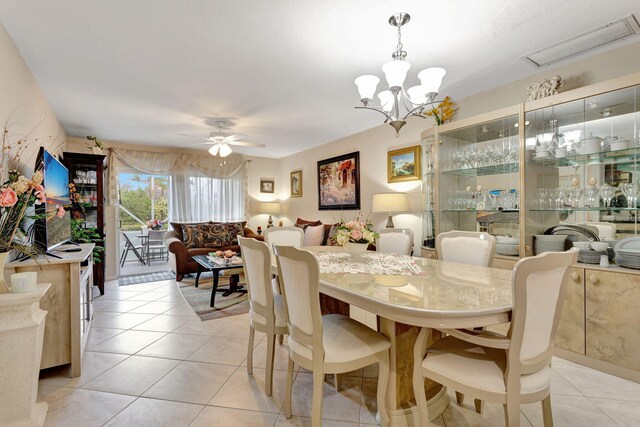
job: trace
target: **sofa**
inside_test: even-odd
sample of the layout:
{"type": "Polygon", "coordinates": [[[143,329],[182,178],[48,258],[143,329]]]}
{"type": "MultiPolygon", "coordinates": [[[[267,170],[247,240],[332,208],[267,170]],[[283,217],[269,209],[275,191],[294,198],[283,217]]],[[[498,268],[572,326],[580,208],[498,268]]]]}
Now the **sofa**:
{"type": "Polygon", "coordinates": [[[171,222],[169,231],[164,234],[164,243],[167,249],[170,267],[176,275],[176,281],[180,282],[186,274],[197,272],[198,266],[192,257],[198,255],[203,255],[220,250],[229,250],[240,252],[238,237],[251,237],[263,241],[263,237],[253,232],[250,228],[246,227],[246,221],[240,222],[211,222],[185,223],[171,222]]]}

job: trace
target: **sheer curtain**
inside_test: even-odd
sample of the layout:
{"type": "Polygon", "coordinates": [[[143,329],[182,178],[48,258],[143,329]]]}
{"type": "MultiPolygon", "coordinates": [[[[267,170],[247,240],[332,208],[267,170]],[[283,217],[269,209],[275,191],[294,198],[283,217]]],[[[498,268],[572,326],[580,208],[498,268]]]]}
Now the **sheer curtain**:
{"type": "Polygon", "coordinates": [[[108,166],[108,198],[111,205],[119,205],[118,176],[123,164],[130,168],[147,174],[158,175],[170,175],[169,220],[179,222],[220,221],[241,221],[249,218],[248,171],[249,161],[236,153],[224,158],[207,155],[200,156],[178,153],[137,151],[111,148],[108,166]]]}
{"type": "Polygon", "coordinates": [[[245,216],[244,178],[245,172],[242,170],[227,178],[211,178],[198,171],[190,171],[186,170],[170,175],[169,219],[174,222],[186,222],[219,221],[223,222],[244,220],[245,216]]]}

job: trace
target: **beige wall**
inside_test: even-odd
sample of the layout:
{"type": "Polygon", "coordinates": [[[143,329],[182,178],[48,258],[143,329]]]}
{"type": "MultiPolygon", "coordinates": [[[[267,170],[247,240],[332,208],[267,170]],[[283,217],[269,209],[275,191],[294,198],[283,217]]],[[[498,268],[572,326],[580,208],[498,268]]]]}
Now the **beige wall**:
{"type": "Polygon", "coordinates": [[[4,27],[0,23],[0,55],[2,65],[0,67],[0,125],[8,124],[9,136],[11,142],[26,138],[28,144],[22,155],[19,168],[25,173],[29,173],[33,170],[38,149],[42,145],[55,155],[63,151],[65,147],[65,133],[32,74],[4,27]]]}
{"type": "MultiPolygon", "coordinates": [[[[640,71],[640,41],[623,47],[584,59],[579,60],[553,68],[547,69],[527,78],[505,84],[493,89],[470,96],[457,101],[460,107],[455,117],[459,119],[514,105],[523,102],[527,97],[527,87],[533,82],[543,80],[557,74],[565,79],[566,83],[561,92],[566,91],[634,73],[640,71]]],[[[499,74],[496,79],[500,79],[499,74]]]]}

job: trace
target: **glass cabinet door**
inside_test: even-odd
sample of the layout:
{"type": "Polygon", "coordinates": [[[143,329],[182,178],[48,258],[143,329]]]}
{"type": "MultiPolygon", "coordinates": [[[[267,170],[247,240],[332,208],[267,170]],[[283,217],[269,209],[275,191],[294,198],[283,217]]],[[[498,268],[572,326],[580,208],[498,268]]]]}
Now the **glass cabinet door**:
{"type": "Polygon", "coordinates": [[[519,256],[519,214],[520,204],[519,143],[518,114],[507,117],[478,124],[467,127],[438,133],[438,173],[439,214],[438,218],[439,232],[454,230],[477,231],[485,231],[500,237],[497,254],[515,256],[519,256]]]}
{"type": "MultiPolygon", "coordinates": [[[[567,234],[566,241],[554,245],[564,245],[563,249],[571,247],[574,241],[582,241],[581,261],[598,263],[600,254],[591,253],[590,239],[610,242],[610,247],[619,239],[637,234],[638,222],[637,214],[640,174],[640,157],[638,125],[639,115],[637,101],[639,88],[635,87],[607,93],[525,113],[526,165],[525,169],[526,217],[526,246],[527,256],[553,249],[554,244],[546,237],[533,237],[552,234],[567,234]]],[[[605,247],[601,254],[608,254],[605,247]]]]}
{"type": "Polygon", "coordinates": [[[423,189],[422,218],[422,224],[423,234],[422,245],[431,248],[435,248],[435,183],[436,161],[436,150],[435,135],[430,135],[423,138],[422,142],[422,146],[424,150],[422,169],[423,173],[422,181],[423,189]]]}

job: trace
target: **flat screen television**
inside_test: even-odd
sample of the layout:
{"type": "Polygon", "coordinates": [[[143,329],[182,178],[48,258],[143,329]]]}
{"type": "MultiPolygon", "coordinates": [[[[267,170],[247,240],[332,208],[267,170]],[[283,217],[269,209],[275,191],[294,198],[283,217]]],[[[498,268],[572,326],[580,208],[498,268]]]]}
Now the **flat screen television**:
{"type": "Polygon", "coordinates": [[[37,206],[35,211],[37,218],[34,225],[35,244],[43,250],[48,251],[72,239],[71,234],[70,215],[69,211],[64,209],[70,204],[69,177],[68,169],[58,160],[41,146],[37,157],[36,170],[42,170],[44,178],[43,182],[47,201],[37,206]]]}

